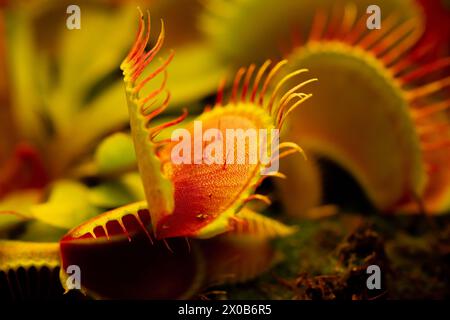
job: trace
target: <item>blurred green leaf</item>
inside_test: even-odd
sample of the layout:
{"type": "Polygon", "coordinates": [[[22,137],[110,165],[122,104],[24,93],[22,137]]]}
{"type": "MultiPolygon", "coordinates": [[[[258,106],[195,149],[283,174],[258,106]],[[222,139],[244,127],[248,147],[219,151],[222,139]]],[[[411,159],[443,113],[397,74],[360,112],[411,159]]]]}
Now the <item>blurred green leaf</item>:
{"type": "MultiPolygon", "coordinates": [[[[99,83],[108,79],[116,71],[119,76],[118,66],[125,55],[133,40],[130,36],[130,30],[134,30],[136,22],[137,11],[133,6],[123,6],[119,9],[114,11],[102,10],[83,10],[82,26],[80,30],[64,30],[61,35],[61,48],[57,63],[60,74],[57,86],[54,90],[54,100],[49,106],[49,111],[57,127],[57,131],[62,131],[74,121],[73,116],[77,115],[82,109],[92,108],[94,104],[86,105],[86,100],[92,95],[101,94],[103,89],[99,83]],[[99,92],[90,92],[97,88],[99,92]]],[[[109,113],[113,113],[120,108],[110,105],[109,113]]],[[[108,123],[108,118],[96,119],[108,123]]]]}
{"type": "Polygon", "coordinates": [[[33,42],[32,33],[32,25],[29,13],[24,11],[9,12],[6,17],[7,25],[7,50],[11,81],[10,83],[13,108],[14,117],[21,137],[41,145],[44,143],[46,135],[45,127],[42,121],[43,105],[36,82],[36,49],[33,42]]]}
{"type": "Polygon", "coordinates": [[[89,201],[89,195],[88,188],[84,185],[75,181],[65,180],[59,180],[52,185],[48,201],[43,203],[32,206],[31,211],[34,218],[55,227],[69,229],[100,213],[100,210],[93,206],[89,201]]]}
{"type": "Polygon", "coordinates": [[[108,89],[96,99],[90,103],[80,112],[74,116],[69,126],[53,141],[52,148],[52,154],[59,154],[58,158],[54,158],[53,169],[57,172],[65,172],[73,163],[73,161],[82,156],[90,153],[94,151],[98,141],[109,133],[122,128],[128,121],[128,114],[124,92],[124,90],[121,83],[116,83],[108,89]]]}
{"type": "Polygon", "coordinates": [[[126,169],[132,168],[136,163],[136,158],[132,139],[130,135],[123,133],[115,133],[102,141],[97,148],[95,155],[95,160],[97,164],[98,172],[101,174],[120,171],[126,169]]]}
{"type": "Polygon", "coordinates": [[[61,238],[67,232],[67,228],[61,228],[53,226],[41,221],[34,220],[26,223],[24,232],[19,235],[17,239],[22,241],[45,242],[58,242],[61,238]]]}
{"type": "Polygon", "coordinates": [[[95,206],[107,209],[114,208],[145,199],[142,183],[138,172],[134,172],[123,175],[120,179],[104,183],[90,189],[89,194],[89,201],[95,206]]]}
{"type": "Polygon", "coordinates": [[[18,225],[22,223],[31,218],[31,206],[37,204],[40,200],[43,192],[36,190],[26,190],[24,191],[18,191],[7,195],[0,200],[0,237],[6,237],[9,231],[18,225]]]}

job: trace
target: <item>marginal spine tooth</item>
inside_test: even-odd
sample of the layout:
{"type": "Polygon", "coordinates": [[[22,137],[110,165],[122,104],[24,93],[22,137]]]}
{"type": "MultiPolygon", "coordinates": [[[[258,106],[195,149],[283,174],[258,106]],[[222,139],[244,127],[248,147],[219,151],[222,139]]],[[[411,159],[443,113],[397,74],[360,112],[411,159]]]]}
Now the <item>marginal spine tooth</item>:
{"type": "Polygon", "coordinates": [[[173,254],[174,253],[170,246],[169,245],[167,240],[165,239],[162,240],[167,249],[173,254]]]}
{"type": "Polygon", "coordinates": [[[322,11],[324,10],[318,10],[314,17],[313,23],[311,29],[309,36],[309,42],[317,41],[321,39],[326,26],[326,14],[322,11]]]}
{"type": "Polygon", "coordinates": [[[323,37],[325,39],[332,39],[336,33],[336,30],[338,30],[339,24],[341,20],[342,15],[341,8],[338,6],[333,6],[329,21],[323,37]]]}
{"type": "Polygon", "coordinates": [[[303,82],[295,86],[289,90],[284,94],[280,100],[280,105],[283,105],[289,97],[299,89],[308,84],[312,82],[314,82],[318,80],[317,78],[313,78],[303,82]]]}
{"type": "Polygon", "coordinates": [[[273,91],[271,97],[267,106],[267,109],[270,114],[273,115],[273,113],[277,112],[277,108],[276,107],[273,111],[272,108],[274,103],[277,95],[284,84],[291,79],[296,76],[302,73],[307,72],[308,72],[308,69],[301,69],[290,73],[280,80],[273,91]]]}
{"type": "Polygon", "coordinates": [[[255,78],[253,88],[251,94],[250,102],[253,103],[254,103],[257,92],[259,85],[260,82],[263,75],[266,70],[270,65],[272,63],[271,60],[266,60],[262,66],[260,68],[255,78]]]}
{"type": "MultiPolygon", "coordinates": [[[[148,40],[143,43],[143,50],[139,52],[139,54],[137,57],[139,60],[133,64],[133,61],[129,62],[134,65],[132,67],[132,76],[131,78],[134,83],[140,75],[145,68],[159,51],[162,46],[164,40],[165,34],[163,21],[161,19],[161,31],[159,35],[158,39],[154,47],[149,51],[143,55],[144,50],[148,43],[148,40]]],[[[148,34],[147,39],[150,34],[150,21],[148,20],[147,32],[148,34]]]]}
{"type": "Polygon", "coordinates": [[[239,88],[239,85],[243,75],[245,74],[246,70],[246,68],[242,68],[244,67],[240,68],[236,74],[233,85],[232,93],[231,98],[231,103],[236,104],[237,102],[237,96],[239,88]]]}
{"type": "Polygon", "coordinates": [[[125,234],[126,234],[128,241],[131,242],[131,238],[126,228],[122,219],[118,219],[117,221],[125,234]]]}
{"type": "Polygon", "coordinates": [[[290,109],[292,109],[289,113],[305,100],[312,96],[313,95],[309,95],[302,93],[295,93],[297,90],[310,83],[318,81],[318,79],[317,78],[313,78],[299,84],[299,85],[295,86],[284,94],[280,101],[276,117],[276,123],[280,125],[281,119],[281,117],[285,108],[286,108],[287,104],[291,99],[295,97],[299,97],[301,98],[300,102],[298,102],[290,109]]]}
{"type": "Polygon", "coordinates": [[[395,46],[395,50],[393,48],[381,58],[387,68],[394,63],[401,57],[406,54],[407,51],[411,49],[418,40],[422,34],[422,30],[415,28],[413,28],[411,32],[403,39],[401,40],[399,44],[395,46]]]}
{"type": "MultiPolygon", "coordinates": [[[[155,117],[160,114],[166,109],[167,105],[166,101],[165,103],[164,101],[163,104],[159,107],[155,109],[151,112],[149,114],[145,115],[146,118],[148,123],[155,117]]],[[[170,96],[168,92],[167,91],[167,95],[166,97],[167,103],[170,96]]],[[[154,100],[151,104],[153,107],[153,105],[155,101],[154,100]]]]}
{"type": "Polygon", "coordinates": [[[185,240],[187,244],[188,251],[190,254],[191,250],[191,245],[188,237],[185,237],[185,240]]]}
{"type": "Polygon", "coordinates": [[[157,89],[153,91],[144,98],[140,99],[139,104],[143,105],[143,106],[150,100],[154,98],[161,93],[164,89],[166,85],[168,76],[167,74],[167,70],[164,70],[163,74],[164,76],[161,86],[157,89]]]}
{"type": "Polygon", "coordinates": [[[355,4],[354,3],[350,3],[345,6],[344,13],[344,18],[343,18],[341,27],[338,33],[337,32],[337,37],[341,38],[348,34],[354,25],[356,20],[357,13],[357,9],[355,4]]]}
{"type": "MultiPolygon", "coordinates": [[[[146,65],[145,57],[141,54],[144,52],[147,42],[142,42],[141,45],[142,51],[140,48],[137,52],[137,55],[130,61],[131,67],[129,71],[129,75],[130,77],[132,82],[135,83],[140,74],[140,72],[139,71],[143,69],[146,65]]],[[[150,37],[149,36],[149,32],[147,32],[146,38],[150,37]]],[[[149,63],[148,61],[147,64],[149,63]]]]}
{"type": "Polygon", "coordinates": [[[121,69],[125,70],[123,71],[127,73],[129,73],[125,69],[125,62],[130,62],[135,56],[137,52],[138,47],[141,42],[142,35],[144,31],[144,20],[142,11],[138,8],[140,12],[140,17],[139,21],[138,32],[137,32],[134,44],[128,55],[124,61],[121,65],[121,69]]]}
{"type": "Polygon", "coordinates": [[[424,45],[417,49],[416,49],[410,53],[407,59],[403,59],[399,61],[398,61],[393,65],[390,68],[390,70],[394,76],[398,78],[400,74],[404,73],[404,72],[408,71],[411,65],[411,61],[418,60],[422,59],[424,57],[428,54],[433,50],[433,46],[429,45],[424,45]]]}
{"type": "Polygon", "coordinates": [[[161,66],[159,67],[144,79],[133,89],[134,93],[136,93],[140,91],[146,83],[157,76],[157,75],[166,70],[167,66],[169,65],[172,60],[174,56],[174,52],[172,51],[167,59],[163,62],[161,66]]]}
{"type": "Polygon", "coordinates": [[[400,77],[400,80],[403,85],[410,83],[410,82],[421,78],[431,73],[436,71],[440,71],[443,68],[449,67],[450,65],[450,57],[446,57],[438,60],[432,63],[428,64],[408,73],[407,74],[400,77]]]}
{"type": "Polygon", "coordinates": [[[245,203],[247,203],[253,200],[259,200],[263,202],[268,205],[271,205],[271,200],[266,196],[259,194],[254,194],[252,195],[251,195],[244,200],[245,203]]]}
{"type": "MultiPolygon", "coordinates": [[[[278,123],[282,113],[283,113],[288,104],[293,100],[297,98],[301,98],[306,95],[302,93],[292,93],[288,95],[284,101],[280,102],[279,107],[278,107],[275,115],[276,123],[278,123]]],[[[280,101],[283,100],[282,98],[280,101]]]]}
{"type": "Polygon", "coordinates": [[[303,156],[307,161],[306,155],[303,149],[296,144],[292,142],[284,142],[279,145],[274,157],[272,158],[271,162],[280,160],[281,159],[287,156],[295,153],[299,153],[303,155],[303,156]],[[289,149],[280,153],[278,152],[283,148],[289,148],[289,149]]]}
{"type": "Polygon", "coordinates": [[[359,40],[365,32],[367,28],[366,26],[367,18],[364,14],[358,20],[354,26],[354,28],[345,36],[343,41],[350,44],[351,45],[356,45],[359,40]]]}
{"type": "Polygon", "coordinates": [[[395,13],[393,14],[392,14],[388,17],[382,22],[383,26],[383,28],[377,30],[373,30],[365,35],[357,44],[360,47],[366,50],[368,50],[379,41],[388,33],[389,33],[398,21],[399,16],[397,16],[399,15],[395,13]]]}
{"type": "Polygon", "coordinates": [[[376,56],[380,57],[384,55],[393,46],[410,32],[412,32],[416,26],[416,20],[410,19],[403,23],[389,34],[378,44],[371,50],[376,56]]]}
{"type": "Polygon", "coordinates": [[[226,84],[226,80],[225,78],[220,81],[217,91],[217,94],[216,99],[215,106],[222,106],[223,100],[224,89],[226,84]]]}
{"type": "Polygon", "coordinates": [[[254,188],[255,189],[260,186],[263,182],[265,180],[270,177],[276,177],[284,179],[286,179],[286,176],[284,174],[277,172],[270,172],[272,173],[267,173],[263,176],[255,183],[254,188]]]}
{"type": "Polygon", "coordinates": [[[415,119],[419,119],[438,113],[446,110],[450,108],[450,99],[448,99],[448,100],[440,102],[424,107],[411,110],[412,115],[415,119]]]}
{"type": "Polygon", "coordinates": [[[245,102],[251,78],[256,67],[254,64],[251,64],[248,69],[246,75],[245,80],[244,78],[244,83],[241,95],[241,101],[244,102],[245,102]]]}
{"type": "Polygon", "coordinates": [[[262,89],[260,93],[259,102],[258,100],[259,105],[263,105],[264,101],[264,97],[266,93],[268,88],[271,81],[282,67],[286,65],[288,61],[286,59],[277,63],[274,68],[270,71],[263,85],[262,89]]]}
{"type": "MultiPolygon", "coordinates": [[[[158,101],[155,99],[148,104],[149,105],[142,104],[140,108],[140,112],[143,116],[147,117],[148,122],[149,120],[148,118],[150,117],[151,113],[149,115],[149,112],[150,108],[154,106],[154,104],[158,101]]],[[[161,108],[160,106],[159,108],[161,108]]]]}
{"type": "MultiPolygon", "coordinates": [[[[159,107],[155,109],[150,113],[146,115],[145,116],[148,122],[152,120],[155,117],[163,112],[167,107],[171,97],[170,92],[167,91],[166,93],[166,97],[163,101],[160,107],[159,107]]],[[[153,103],[152,104],[153,106],[153,103]]]]}
{"type": "Polygon", "coordinates": [[[274,172],[270,172],[265,175],[268,177],[275,177],[283,179],[287,179],[287,176],[284,174],[280,172],[276,171],[274,172]]]}
{"type": "Polygon", "coordinates": [[[108,240],[110,240],[110,238],[106,225],[103,225],[101,226],[104,232],[107,239],[108,240]]]}
{"type": "Polygon", "coordinates": [[[414,101],[415,99],[424,97],[432,94],[437,92],[442,89],[450,85],[450,75],[449,77],[433,82],[407,92],[406,97],[410,102],[414,101]]]}
{"type": "Polygon", "coordinates": [[[177,118],[155,127],[151,129],[150,136],[151,140],[153,141],[154,138],[164,129],[171,126],[178,124],[184,120],[185,120],[188,114],[187,109],[183,109],[183,114],[181,115],[177,118]]]}
{"type": "MultiPolygon", "coordinates": [[[[128,76],[130,76],[130,71],[132,71],[128,68],[125,68],[125,64],[128,63],[134,65],[136,61],[139,57],[141,52],[141,48],[145,48],[145,44],[147,43],[143,42],[143,41],[142,37],[145,31],[144,24],[144,16],[139,7],[140,16],[138,32],[136,38],[135,43],[129,54],[122,64],[121,67],[124,71],[124,73],[128,76]]],[[[149,12],[147,12],[148,20],[150,20],[149,12]]]]}
{"type": "Polygon", "coordinates": [[[292,105],[286,112],[282,114],[278,122],[278,126],[280,129],[283,125],[285,120],[289,114],[293,111],[300,105],[304,102],[312,97],[312,94],[306,94],[308,95],[303,94],[302,96],[301,94],[301,99],[292,105]]]}
{"type": "Polygon", "coordinates": [[[137,213],[135,216],[135,217],[137,221],[146,234],[146,235],[150,241],[150,242],[153,246],[153,241],[151,236],[141,219],[137,213]]]}

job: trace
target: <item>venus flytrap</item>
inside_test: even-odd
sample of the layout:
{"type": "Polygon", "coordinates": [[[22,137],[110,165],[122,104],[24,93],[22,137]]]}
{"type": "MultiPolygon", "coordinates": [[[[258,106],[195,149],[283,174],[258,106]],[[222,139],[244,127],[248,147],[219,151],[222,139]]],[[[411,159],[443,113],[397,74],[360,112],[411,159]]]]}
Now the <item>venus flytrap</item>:
{"type": "MultiPolygon", "coordinates": [[[[156,66],[153,72],[141,76],[147,66],[152,65],[164,39],[164,26],[153,48],[147,50],[150,28],[150,20],[141,15],[137,37],[134,45],[121,67],[123,71],[130,116],[131,132],[136,152],[136,157],[144,188],[146,200],[115,209],[100,215],[71,230],[61,241],[62,268],[72,264],[79,265],[83,272],[82,288],[95,297],[180,298],[190,297],[201,289],[216,283],[244,281],[254,277],[266,270],[276,261],[276,254],[268,240],[293,234],[294,229],[252,211],[244,205],[250,200],[269,201],[267,197],[253,193],[257,186],[268,177],[285,177],[276,171],[261,174],[267,163],[224,163],[174,164],[171,160],[172,150],[177,143],[168,139],[159,140],[158,134],[164,129],[168,130],[185,118],[186,114],[162,124],[153,125],[153,119],[167,108],[170,94],[165,91],[166,68],[172,58],[172,54],[156,66]],[[141,97],[140,91],[159,74],[163,75],[162,84],[155,90],[141,97]]],[[[206,109],[196,120],[201,121],[205,129],[215,128],[224,133],[226,129],[280,129],[287,115],[311,96],[296,92],[309,81],[285,90],[284,83],[307,70],[291,72],[272,89],[271,83],[287,61],[283,61],[268,69],[272,62],[268,61],[258,70],[255,65],[238,70],[228,102],[223,96],[223,89],[219,90],[215,105],[206,109]]],[[[284,142],[275,145],[277,152],[271,155],[269,164],[301,149],[294,143],[284,142]]],[[[191,134],[194,129],[194,121],[184,126],[191,134]]],[[[68,276],[61,273],[62,284],[68,276]]],[[[246,145],[244,154],[248,155],[249,149],[246,145]]],[[[269,150],[273,141],[268,139],[269,150]]]]}
{"type": "Polygon", "coordinates": [[[61,294],[61,288],[57,276],[60,263],[59,247],[58,243],[32,243],[24,241],[14,241],[0,240],[0,294],[3,299],[21,300],[25,299],[46,298],[54,298],[61,294]]]}
{"type": "MultiPolygon", "coordinates": [[[[358,17],[352,6],[348,5],[338,12],[318,10],[308,35],[293,48],[288,56],[291,68],[295,69],[300,65],[307,65],[323,80],[314,100],[307,102],[303,108],[296,110],[284,135],[303,145],[310,152],[333,160],[353,175],[360,184],[373,204],[382,211],[444,213],[450,208],[450,173],[448,169],[450,136],[448,115],[446,113],[450,105],[444,94],[450,83],[449,77],[438,73],[450,66],[449,58],[445,57],[424,65],[414,65],[412,49],[423,32],[417,19],[402,20],[394,13],[385,17],[380,30],[366,30],[364,16],[358,17]]],[[[295,172],[303,170],[301,163],[289,159],[283,164],[291,176],[299,176],[295,172]]],[[[281,188],[301,194],[302,190],[297,189],[287,181],[281,188]]],[[[294,203],[286,199],[289,211],[299,213],[294,203]]]]}
{"type": "MultiPolygon", "coordinates": [[[[142,16],[136,43],[122,64],[129,108],[131,129],[137,156],[138,165],[142,178],[154,230],[158,239],[177,236],[210,237],[228,230],[228,220],[238,213],[243,204],[253,198],[254,189],[264,178],[261,173],[264,164],[239,164],[235,162],[226,164],[174,164],[171,160],[172,150],[178,143],[168,140],[158,141],[157,136],[161,131],[182,121],[185,115],[156,127],[152,126],[153,119],[167,107],[169,94],[165,94],[160,106],[155,106],[158,96],[163,94],[166,75],[164,71],[172,58],[171,54],[151,73],[141,77],[143,71],[150,63],[160,49],[164,38],[164,27],[153,48],[145,51],[150,25],[148,19],[146,28],[142,16]],[[143,87],[159,74],[164,74],[161,86],[143,97],[139,94],[143,87]]],[[[272,90],[270,83],[287,61],[282,61],[269,70],[270,61],[266,61],[259,70],[254,64],[247,68],[241,68],[234,79],[234,85],[228,103],[223,98],[223,92],[219,91],[218,98],[214,106],[208,109],[195,120],[201,121],[205,130],[214,128],[225,134],[227,129],[257,130],[262,129],[280,129],[287,115],[311,96],[295,92],[300,88],[314,80],[308,81],[288,90],[283,88],[284,82],[307,70],[295,71],[286,76],[272,90]]],[[[291,143],[282,143],[277,146],[277,150],[285,150],[278,155],[274,154],[271,160],[275,161],[295,151],[302,151],[299,147],[291,143]]],[[[193,134],[195,121],[186,125],[185,129],[193,134]]],[[[271,149],[272,143],[269,139],[267,148],[271,149]]]]}

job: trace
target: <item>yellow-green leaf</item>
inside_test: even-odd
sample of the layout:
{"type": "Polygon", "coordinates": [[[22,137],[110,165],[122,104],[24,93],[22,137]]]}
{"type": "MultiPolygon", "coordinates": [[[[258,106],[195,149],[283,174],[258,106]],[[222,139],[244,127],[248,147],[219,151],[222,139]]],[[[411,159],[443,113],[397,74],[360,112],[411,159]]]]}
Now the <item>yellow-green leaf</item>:
{"type": "Polygon", "coordinates": [[[32,216],[36,219],[56,227],[69,229],[98,214],[100,211],[89,203],[89,197],[88,188],[82,184],[74,181],[65,180],[61,180],[54,183],[51,189],[48,201],[40,204],[35,205],[31,208],[32,216]]]}

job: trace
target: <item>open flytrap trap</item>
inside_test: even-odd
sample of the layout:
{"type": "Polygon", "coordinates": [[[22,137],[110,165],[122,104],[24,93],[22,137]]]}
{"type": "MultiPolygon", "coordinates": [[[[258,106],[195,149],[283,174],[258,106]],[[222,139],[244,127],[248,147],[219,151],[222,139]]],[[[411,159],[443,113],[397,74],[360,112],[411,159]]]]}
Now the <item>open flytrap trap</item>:
{"type": "Polygon", "coordinates": [[[0,1],[0,301],[44,300],[188,300],[171,309],[180,316],[257,315],[264,317],[277,312],[270,300],[372,300],[443,299],[450,298],[450,2],[440,0],[79,0],[6,0],[0,1]],[[205,300],[234,300],[217,308],[196,304],[205,300]],[[254,300],[244,305],[235,300],[254,300]]]}

